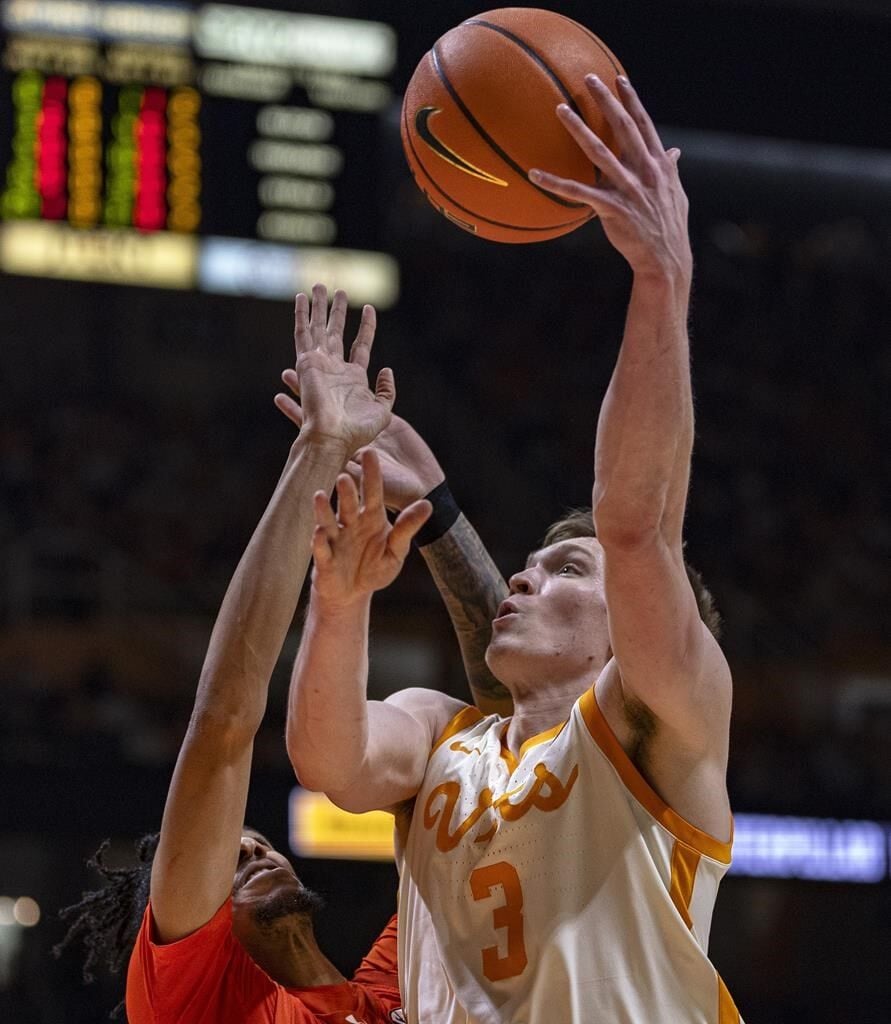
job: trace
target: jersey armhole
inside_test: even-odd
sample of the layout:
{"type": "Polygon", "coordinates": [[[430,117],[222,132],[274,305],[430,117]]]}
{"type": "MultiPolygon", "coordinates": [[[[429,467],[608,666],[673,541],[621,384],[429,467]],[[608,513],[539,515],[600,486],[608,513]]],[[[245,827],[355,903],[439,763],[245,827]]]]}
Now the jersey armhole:
{"type": "Polygon", "coordinates": [[[729,842],[722,842],[690,823],[665,803],[643,776],[628,756],[616,737],[598,705],[593,686],[578,701],[582,717],[594,742],[616,771],[624,785],[645,810],[678,840],[699,853],[725,865],[730,864],[733,836],[733,821],[731,817],[731,837],[729,842]]]}

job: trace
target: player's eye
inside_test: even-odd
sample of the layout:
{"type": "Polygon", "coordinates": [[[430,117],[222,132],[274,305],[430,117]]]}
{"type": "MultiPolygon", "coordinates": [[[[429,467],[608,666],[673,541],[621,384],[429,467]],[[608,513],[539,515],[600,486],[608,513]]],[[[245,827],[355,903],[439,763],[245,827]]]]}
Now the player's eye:
{"type": "Polygon", "coordinates": [[[558,571],[558,575],[577,575],[580,571],[578,567],[575,563],[567,562],[562,565],[558,571]]]}

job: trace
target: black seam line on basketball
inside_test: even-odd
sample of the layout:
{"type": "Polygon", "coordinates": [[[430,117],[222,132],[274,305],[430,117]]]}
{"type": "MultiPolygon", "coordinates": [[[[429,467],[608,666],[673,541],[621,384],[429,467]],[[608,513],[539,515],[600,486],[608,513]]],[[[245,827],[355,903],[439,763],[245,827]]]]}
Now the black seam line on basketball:
{"type": "MultiPolygon", "coordinates": [[[[498,33],[515,43],[543,69],[561,93],[570,109],[582,120],[586,121],[568,89],[556,73],[539,54],[527,43],[521,38],[503,27],[479,18],[467,19],[463,24],[475,25],[488,28],[498,33]]],[[[595,186],[599,187],[602,179],[602,171],[595,164],[594,168],[595,178],[595,186]]],[[[558,15],[575,25],[579,24],[564,16],[558,15]]],[[[590,33],[592,39],[598,42],[600,49],[604,46],[590,33]]],[[[609,60],[609,54],[605,53],[609,60]]],[[[614,67],[615,63],[611,60],[614,67]]]]}
{"type": "MultiPolygon", "coordinates": [[[[590,210],[586,215],[578,219],[556,225],[541,227],[530,227],[499,222],[478,214],[459,203],[440,186],[433,186],[454,206],[476,219],[491,225],[516,231],[537,232],[552,231],[559,228],[566,228],[570,225],[578,226],[594,217],[594,211],[590,210]]],[[[408,116],[406,108],[403,104],[403,120],[406,128],[405,138],[417,163],[433,185],[435,180],[427,168],[414,146],[408,127],[408,116]]]]}
{"type": "Polygon", "coordinates": [[[577,116],[582,117],[581,113],[567,88],[557,74],[535,50],[521,38],[503,27],[479,18],[467,19],[463,24],[481,26],[492,30],[513,42],[517,45],[541,67],[554,83],[563,96],[565,101],[577,116]]]}
{"type": "Polygon", "coordinates": [[[603,53],[617,74],[624,74],[624,69],[618,64],[614,56],[597,36],[583,25],[575,20],[557,12],[553,12],[563,20],[578,28],[588,36],[603,53]]]}
{"type": "Polygon", "coordinates": [[[528,175],[498,144],[484,129],[458,95],[452,84],[448,79],[441,65],[437,50],[437,44],[430,51],[433,62],[434,68],[442,83],[458,107],[472,126],[481,137],[518,175],[539,192],[557,205],[570,208],[579,208],[587,204],[568,201],[554,195],[529,180],[528,175]]]}

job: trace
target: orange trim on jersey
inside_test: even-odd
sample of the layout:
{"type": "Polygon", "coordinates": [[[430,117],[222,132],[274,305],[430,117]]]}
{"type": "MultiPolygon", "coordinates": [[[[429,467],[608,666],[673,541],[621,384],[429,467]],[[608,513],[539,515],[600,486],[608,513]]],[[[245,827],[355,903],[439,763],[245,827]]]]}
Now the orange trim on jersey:
{"type": "Polygon", "coordinates": [[[726,986],[720,976],[718,976],[718,1024],[740,1024],[740,1014],[726,986]]]}
{"type": "Polygon", "coordinates": [[[640,804],[677,839],[699,853],[725,864],[729,864],[731,860],[732,832],[730,842],[722,842],[688,822],[667,805],[644,778],[622,747],[599,707],[592,686],[579,700],[580,710],[592,738],[617,771],[623,783],[640,804]]]}
{"type": "Polygon", "coordinates": [[[500,741],[500,755],[507,765],[508,770],[511,775],[518,766],[518,760],[515,755],[511,752],[506,742],[506,735],[509,728],[510,722],[508,721],[501,730],[500,741]]]}
{"type": "Polygon", "coordinates": [[[502,730],[500,739],[501,747],[501,755],[507,764],[509,770],[512,774],[528,750],[535,746],[552,740],[562,731],[566,724],[565,722],[559,724],[533,736],[524,741],[519,750],[519,757],[515,756],[509,748],[506,742],[506,737],[510,722],[508,721],[502,730]]]}
{"type": "Polygon", "coordinates": [[[450,738],[465,729],[478,723],[484,717],[477,707],[468,706],[461,709],[450,721],[431,748],[431,754],[450,738]]]}
{"type": "Polygon", "coordinates": [[[675,842],[672,849],[670,896],[688,928],[692,930],[693,924],[690,908],[696,872],[702,856],[684,843],[675,842]]]}

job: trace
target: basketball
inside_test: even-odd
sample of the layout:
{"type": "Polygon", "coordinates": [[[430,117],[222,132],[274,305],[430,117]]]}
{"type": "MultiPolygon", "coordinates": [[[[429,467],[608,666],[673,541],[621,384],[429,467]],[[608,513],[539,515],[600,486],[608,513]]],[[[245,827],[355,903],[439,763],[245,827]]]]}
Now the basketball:
{"type": "Polygon", "coordinates": [[[595,215],[589,206],[568,201],[533,184],[526,175],[534,167],[593,185],[598,174],[555,115],[557,104],[566,103],[613,149],[612,135],[583,79],[594,72],[615,93],[617,76],[625,73],[619,61],[598,37],[573,19],[542,9],[504,8],[482,13],[465,21],[442,36],[420,62],[407,87],[401,116],[401,133],[406,156],[415,181],[436,209],[466,231],[493,241],[516,243],[540,242],[573,231],[595,215]]]}

